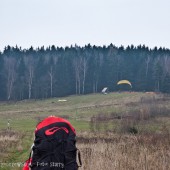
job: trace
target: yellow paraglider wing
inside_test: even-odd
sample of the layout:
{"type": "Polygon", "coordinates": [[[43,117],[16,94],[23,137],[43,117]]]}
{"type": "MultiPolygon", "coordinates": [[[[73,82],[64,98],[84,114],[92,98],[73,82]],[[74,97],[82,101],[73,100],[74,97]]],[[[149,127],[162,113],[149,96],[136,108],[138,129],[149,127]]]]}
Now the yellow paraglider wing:
{"type": "Polygon", "coordinates": [[[132,84],[127,80],[120,80],[117,84],[117,85],[124,84],[129,84],[131,87],[132,89],[132,84]]]}

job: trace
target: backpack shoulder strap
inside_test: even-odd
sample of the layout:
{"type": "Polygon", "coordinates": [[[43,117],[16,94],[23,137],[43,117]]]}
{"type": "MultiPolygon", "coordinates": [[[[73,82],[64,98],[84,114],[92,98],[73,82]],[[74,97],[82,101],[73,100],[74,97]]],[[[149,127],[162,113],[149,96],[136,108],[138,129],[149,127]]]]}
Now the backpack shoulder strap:
{"type": "Polygon", "coordinates": [[[79,162],[78,167],[82,167],[82,164],[80,151],[81,150],[77,149],[78,159],[79,162]]]}

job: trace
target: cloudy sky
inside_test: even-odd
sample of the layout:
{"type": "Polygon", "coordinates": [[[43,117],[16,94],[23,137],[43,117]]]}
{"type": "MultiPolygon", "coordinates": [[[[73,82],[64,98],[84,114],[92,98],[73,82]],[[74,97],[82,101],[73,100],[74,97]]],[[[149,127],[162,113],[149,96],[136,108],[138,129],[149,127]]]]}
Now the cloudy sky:
{"type": "Polygon", "coordinates": [[[136,46],[140,44],[144,44],[152,48],[156,46],[170,48],[170,0],[0,0],[0,50],[2,51],[5,46],[9,45],[13,46],[17,45],[23,48],[28,48],[32,45],[33,47],[54,45],[59,46],[68,46],[76,44],[82,46],[89,43],[93,45],[109,45],[111,42],[117,46],[123,45],[125,46],[133,44],[136,46]]]}

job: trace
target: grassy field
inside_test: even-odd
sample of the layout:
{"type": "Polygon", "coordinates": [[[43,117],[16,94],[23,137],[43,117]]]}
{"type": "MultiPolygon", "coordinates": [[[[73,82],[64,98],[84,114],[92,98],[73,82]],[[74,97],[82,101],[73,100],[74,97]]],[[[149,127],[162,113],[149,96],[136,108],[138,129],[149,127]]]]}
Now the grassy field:
{"type": "Polygon", "coordinates": [[[29,149],[33,141],[34,130],[37,123],[47,116],[54,115],[68,119],[76,129],[77,133],[77,146],[82,153],[83,166],[81,170],[101,170],[126,169],[130,170],[135,169],[148,170],[152,169],[165,170],[170,169],[170,164],[168,160],[170,160],[170,95],[150,93],[125,92],[123,93],[112,93],[105,95],[99,94],[95,94],[80,96],[71,96],[63,98],[54,98],[46,100],[28,100],[16,102],[0,102],[0,169],[5,170],[19,170],[21,169],[20,165],[28,158],[29,153],[29,149]],[[64,102],[59,102],[59,99],[68,100],[64,102]],[[8,128],[8,120],[10,123],[10,128],[8,128]]]}

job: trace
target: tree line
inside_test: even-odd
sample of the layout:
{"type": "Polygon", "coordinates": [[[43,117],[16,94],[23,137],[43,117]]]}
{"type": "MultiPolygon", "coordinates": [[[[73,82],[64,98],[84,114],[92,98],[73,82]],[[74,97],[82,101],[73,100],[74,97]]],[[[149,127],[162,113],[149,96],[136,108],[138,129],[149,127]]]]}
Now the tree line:
{"type": "Polygon", "coordinates": [[[127,90],[128,87],[123,87],[117,86],[117,81],[124,79],[129,80],[132,84],[133,88],[130,90],[137,91],[147,91],[170,92],[170,50],[165,48],[156,48],[150,49],[144,45],[140,45],[136,47],[132,45],[125,48],[124,46],[117,47],[112,44],[108,46],[92,46],[89,44],[83,47],[78,46],[62,47],[50,46],[46,48],[45,47],[24,49],[17,47],[6,46],[0,54],[0,100],[12,100],[35,99],[40,99],[52,97],[67,96],[65,95],[95,93],[100,92],[104,87],[108,87],[110,91],[114,91],[123,90],[127,90]]]}

